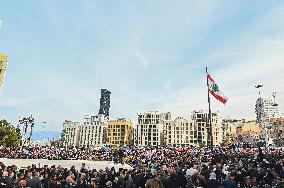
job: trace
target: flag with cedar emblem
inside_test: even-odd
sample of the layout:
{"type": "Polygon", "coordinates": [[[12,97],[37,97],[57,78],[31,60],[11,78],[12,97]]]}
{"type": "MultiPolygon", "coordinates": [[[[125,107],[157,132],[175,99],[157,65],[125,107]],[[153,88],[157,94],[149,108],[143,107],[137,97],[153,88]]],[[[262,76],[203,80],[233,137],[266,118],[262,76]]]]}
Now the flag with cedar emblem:
{"type": "Polygon", "coordinates": [[[228,100],[227,97],[225,97],[223,93],[219,88],[218,86],[210,75],[208,73],[207,77],[208,75],[208,88],[211,94],[219,101],[224,104],[226,104],[227,100],[228,100]]]}

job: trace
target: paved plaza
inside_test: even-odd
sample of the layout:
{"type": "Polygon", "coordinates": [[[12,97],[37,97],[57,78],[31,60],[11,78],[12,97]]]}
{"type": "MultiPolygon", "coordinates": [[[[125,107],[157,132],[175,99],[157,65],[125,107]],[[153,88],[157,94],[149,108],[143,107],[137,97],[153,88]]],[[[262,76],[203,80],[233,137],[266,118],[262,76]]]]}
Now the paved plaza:
{"type": "Polygon", "coordinates": [[[0,162],[2,162],[7,166],[15,165],[19,168],[25,168],[34,164],[38,167],[44,167],[42,166],[47,165],[51,166],[52,165],[59,166],[59,165],[65,168],[72,168],[70,167],[74,165],[78,170],[81,167],[82,163],[85,163],[86,168],[91,170],[94,169],[100,170],[101,169],[105,169],[106,167],[110,168],[113,167],[117,170],[120,168],[128,169],[132,169],[133,168],[129,165],[125,164],[123,165],[119,163],[120,164],[114,164],[114,162],[112,161],[96,161],[76,160],[57,160],[37,159],[14,159],[0,158],[0,162]]]}

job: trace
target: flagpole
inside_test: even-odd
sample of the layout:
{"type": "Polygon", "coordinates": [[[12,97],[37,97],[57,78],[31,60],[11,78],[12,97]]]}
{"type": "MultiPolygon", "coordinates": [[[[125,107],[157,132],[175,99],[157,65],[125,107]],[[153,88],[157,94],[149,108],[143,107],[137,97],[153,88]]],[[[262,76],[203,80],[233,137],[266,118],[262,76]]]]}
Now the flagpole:
{"type": "Polygon", "coordinates": [[[207,147],[209,147],[209,136],[210,138],[211,143],[210,146],[212,150],[213,148],[213,136],[212,127],[211,112],[211,105],[210,96],[209,89],[208,74],[208,69],[206,66],[207,85],[208,95],[208,103],[209,111],[208,115],[209,121],[209,131],[207,132],[208,136],[207,137],[207,147]]]}

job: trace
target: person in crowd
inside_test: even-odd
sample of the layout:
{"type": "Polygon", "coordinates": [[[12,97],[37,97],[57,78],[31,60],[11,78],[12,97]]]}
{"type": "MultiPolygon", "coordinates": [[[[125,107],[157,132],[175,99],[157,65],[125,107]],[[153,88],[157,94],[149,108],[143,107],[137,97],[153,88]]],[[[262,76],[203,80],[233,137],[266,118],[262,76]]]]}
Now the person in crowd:
{"type": "Polygon", "coordinates": [[[5,188],[13,188],[15,185],[15,178],[13,170],[9,170],[8,175],[5,179],[5,182],[4,183],[6,184],[5,188]]]}
{"type": "Polygon", "coordinates": [[[225,187],[226,188],[237,188],[237,184],[235,180],[233,179],[235,179],[235,175],[234,172],[231,172],[231,173],[228,177],[223,183],[223,184],[225,187]]]}
{"type": "Polygon", "coordinates": [[[217,182],[216,176],[217,175],[213,172],[210,173],[210,177],[206,182],[205,180],[204,187],[205,188],[217,188],[222,185],[218,180],[217,182]]]}
{"type": "MultiPolygon", "coordinates": [[[[88,176],[84,173],[82,173],[77,183],[77,188],[88,188],[88,183],[86,177],[88,176]]],[[[82,169],[81,170],[82,172],[82,169]]]]}
{"type": "Polygon", "coordinates": [[[42,188],[42,184],[39,176],[39,172],[36,171],[36,173],[35,171],[33,176],[32,177],[32,173],[30,170],[27,175],[27,180],[26,178],[27,182],[27,187],[34,188],[42,188]]]}
{"type": "Polygon", "coordinates": [[[23,169],[18,170],[16,166],[5,166],[5,164],[0,162],[0,188],[23,188],[27,187],[36,188],[104,188],[108,187],[119,188],[139,188],[151,187],[180,188],[201,187],[205,188],[218,187],[233,188],[238,187],[242,188],[261,187],[283,187],[284,181],[284,153],[282,149],[244,147],[246,148],[234,148],[222,147],[213,149],[207,148],[182,147],[177,148],[173,147],[133,147],[127,150],[117,149],[111,149],[108,151],[101,149],[86,149],[43,147],[34,147],[28,148],[28,152],[23,152],[19,149],[0,146],[0,158],[27,159],[49,159],[64,160],[68,159],[79,160],[95,160],[110,161],[116,158],[131,166],[131,168],[122,168],[118,170],[114,168],[98,169],[89,169],[84,165],[78,169],[73,166],[67,169],[64,166],[46,165],[37,169],[37,165],[32,165],[23,170],[23,169]]]}
{"type": "Polygon", "coordinates": [[[9,172],[5,170],[4,172],[3,170],[2,177],[0,177],[0,186],[1,188],[4,187],[2,188],[6,187],[4,188],[8,187],[9,188],[14,186],[14,182],[15,182],[13,179],[13,173],[9,175],[9,172]],[[11,176],[12,175],[12,178],[11,176]]]}
{"type": "Polygon", "coordinates": [[[19,184],[14,188],[26,188],[27,186],[27,184],[25,180],[23,179],[19,181],[19,184]]]}
{"type": "Polygon", "coordinates": [[[146,188],[164,188],[163,184],[162,183],[159,179],[155,177],[155,178],[150,179],[146,182],[145,187],[146,188]]]}
{"type": "Polygon", "coordinates": [[[118,177],[115,177],[112,184],[112,188],[120,188],[121,187],[119,181],[118,177]]]}

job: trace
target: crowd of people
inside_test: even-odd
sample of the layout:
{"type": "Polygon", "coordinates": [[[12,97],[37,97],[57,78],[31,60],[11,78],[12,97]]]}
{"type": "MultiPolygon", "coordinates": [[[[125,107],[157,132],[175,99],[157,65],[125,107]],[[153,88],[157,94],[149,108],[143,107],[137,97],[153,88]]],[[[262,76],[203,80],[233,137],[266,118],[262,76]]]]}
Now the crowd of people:
{"type": "Polygon", "coordinates": [[[72,168],[68,169],[61,166],[44,166],[42,169],[32,165],[25,169],[19,169],[15,166],[6,166],[0,162],[0,186],[10,188],[14,187],[21,188],[29,187],[32,188],[94,188],[92,187],[106,188],[110,187],[115,188],[191,188],[195,187],[212,188],[235,188],[239,187],[244,188],[279,188],[284,187],[284,153],[281,149],[241,148],[226,148],[204,149],[199,149],[191,147],[152,147],[109,149],[78,149],[58,148],[48,147],[44,148],[36,147],[30,148],[25,152],[12,148],[0,147],[0,157],[10,158],[51,159],[74,159],[114,161],[131,165],[132,169],[128,170],[122,168],[118,170],[114,168],[98,169],[88,169],[84,165],[79,169],[72,168]]]}

